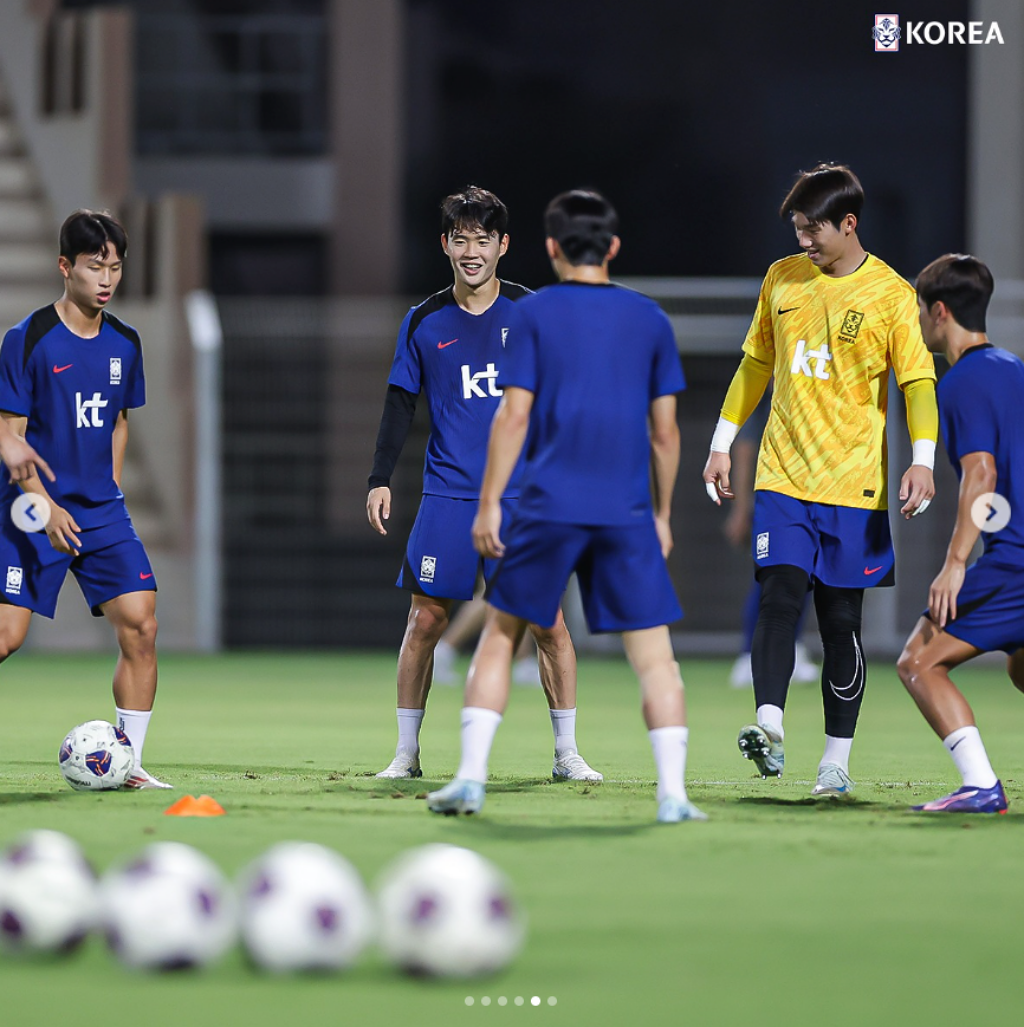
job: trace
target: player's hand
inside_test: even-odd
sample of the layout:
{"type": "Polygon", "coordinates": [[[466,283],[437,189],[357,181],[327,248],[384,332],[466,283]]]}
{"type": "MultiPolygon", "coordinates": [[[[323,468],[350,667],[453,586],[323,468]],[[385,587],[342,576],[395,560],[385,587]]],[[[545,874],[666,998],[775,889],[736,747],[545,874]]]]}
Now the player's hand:
{"type": "Polygon", "coordinates": [[[36,468],[47,476],[50,481],[56,481],[56,477],[47,463],[24,439],[10,432],[4,432],[0,439],[0,458],[9,471],[11,482],[21,482],[32,478],[36,468]]]}
{"type": "Polygon", "coordinates": [[[924,512],[927,508],[935,494],[934,480],[932,470],[920,464],[914,464],[902,476],[899,497],[905,504],[900,511],[906,519],[924,512]]]}
{"type": "Polygon", "coordinates": [[[53,548],[62,553],[76,556],[80,555],[81,542],[77,534],[81,529],[67,510],[55,504],[51,504],[50,517],[45,529],[53,548]]]}
{"type": "Polygon", "coordinates": [[[731,456],[727,453],[711,451],[704,469],[703,478],[709,496],[717,505],[721,505],[721,498],[734,499],[734,494],[730,488],[731,456]]]}
{"type": "Polygon", "coordinates": [[[965,562],[947,559],[940,573],[931,584],[929,592],[929,612],[934,623],[940,628],[945,628],[947,622],[956,619],[956,600],[965,578],[966,569],[965,562]]]}
{"type": "Polygon", "coordinates": [[[656,531],[660,544],[663,558],[667,559],[674,546],[674,542],[670,524],[668,519],[655,516],[655,523],[656,531]]]}
{"type": "Polygon", "coordinates": [[[486,558],[499,558],[504,555],[505,547],[500,538],[502,515],[500,503],[488,504],[481,503],[472,526],[472,534],[474,547],[479,554],[486,558]]]}
{"type": "Polygon", "coordinates": [[[386,486],[381,486],[370,490],[368,494],[366,507],[369,523],[377,532],[383,535],[388,535],[382,521],[389,520],[391,508],[391,497],[390,488],[386,486]]]}

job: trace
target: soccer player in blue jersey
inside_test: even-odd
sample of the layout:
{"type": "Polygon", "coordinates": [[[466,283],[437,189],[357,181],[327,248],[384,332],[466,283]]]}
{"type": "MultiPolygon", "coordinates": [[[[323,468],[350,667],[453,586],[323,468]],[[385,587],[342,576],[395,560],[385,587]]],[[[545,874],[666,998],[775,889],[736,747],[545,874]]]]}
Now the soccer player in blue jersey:
{"type": "Polygon", "coordinates": [[[652,300],[609,283],[609,263],[620,249],[616,213],[605,198],[594,192],[575,191],[556,196],[545,212],[546,247],[559,283],[520,301],[499,380],[505,392],[492,426],[478,514],[473,526],[474,545],[484,557],[502,559],[488,586],[489,613],[468,677],[462,719],[462,758],[455,781],[428,796],[429,809],[441,814],[476,813],[483,805],[490,749],[509,697],[511,657],[527,623],[555,624],[561,595],[571,572],[577,573],[588,623],[593,632],[622,632],[626,653],[640,681],[643,709],[658,772],[658,822],[669,823],[706,818],[688,799],[683,780],[688,739],[683,688],[667,625],[682,615],[665,563],[672,544],[669,509],[680,456],[675,396],[685,384],[670,322],[652,300]],[[511,522],[502,506],[502,495],[526,445],[526,463],[518,510],[511,522]]]}
{"type": "Polygon", "coordinates": [[[1004,790],[992,769],[969,703],[950,679],[949,671],[986,651],[1005,650],[1010,680],[1024,692],[1024,417],[1024,363],[1016,356],[989,343],[986,333],[986,313],[994,282],[988,267],[971,255],[948,254],[930,263],[916,280],[922,334],[930,351],[943,354],[951,367],[937,387],[942,438],[960,482],[957,516],[943,566],[929,589],[928,607],[910,636],[898,661],[898,674],[931,727],[942,740],[962,778],[962,786],[950,794],[913,808],[918,810],[966,813],[1003,813],[1008,808],[1004,790]],[[984,541],[983,554],[970,568],[965,565],[980,535],[984,541]]]}
{"type": "MultiPolygon", "coordinates": [[[[425,393],[431,418],[421,502],[397,585],[412,592],[410,612],[398,662],[398,740],[395,757],[378,778],[421,777],[419,735],[432,678],[434,650],[447,625],[454,600],[471,600],[481,566],[486,577],[494,567],[492,561],[481,561],[473,547],[471,532],[485,462],[489,427],[502,393],[496,381],[505,357],[515,303],[529,291],[497,277],[497,264],[509,246],[507,208],[493,193],[472,186],[443,200],[441,245],[452,265],[455,283],[410,310],[400,328],[369,484],[367,512],[371,526],[383,535],[391,509],[390,479],[411,424],[418,394],[425,393]]],[[[555,739],[554,778],[598,782],[603,778],[579,754],[576,741],[576,658],[571,639],[560,614],[545,627],[531,626],[538,648],[541,681],[548,700],[555,739]]],[[[519,468],[502,491],[505,507],[510,513],[518,497],[519,468]]]]}
{"type": "Polygon", "coordinates": [[[155,580],[145,549],[134,531],[119,484],[128,432],[128,410],[145,404],[145,385],[139,334],[105,310],[120,283],[127,244],[124,228],[110,214],[81,210],[71,215],[61,227],[59,268],[64,280],[64,296],[7,331],[0,349],[0,413],[9,428],[50,460],[55,477],[45,484],[34,473],[15,484],[0,478],[0,564],[5,582],[0,598],[0,662],[15,652],[24,641],[33,612],[53,618],[61,586],[70,568],[95,616],[105,616],[114,627],[120,651],[112,683],[118,724],[130,738],[137,761],[127,788],[170,788],[142,768],[142,754],[157,686],[155,580]],[[24,492],[38,498],[38,509],[50,511],[44,532],[20,529],[16,503],[24,492]]]}

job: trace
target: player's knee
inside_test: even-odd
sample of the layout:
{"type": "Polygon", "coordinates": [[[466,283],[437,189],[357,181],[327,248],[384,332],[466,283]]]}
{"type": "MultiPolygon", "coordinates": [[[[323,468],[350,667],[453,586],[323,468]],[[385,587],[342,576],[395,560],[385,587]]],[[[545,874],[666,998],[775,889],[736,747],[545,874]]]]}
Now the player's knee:
{"type": "Polygon", "coordinates": [[[807,577],[805,572],[796,567],[780,566],[764,569],[760,578],[762,588],[759,615],[777,621],[792,621],[794,624],[799,617],[805,601],[807,589],[807,577]]]}
{"type": "Polygon", "coordinates": [[[897,673],[905,688],[912,694],[915,690],[922,663],[919,647],[905,647],[897,660],[897,673]]]}
{"type": "Polygon", "coordinates": [[[440,639],[448,624],[448,615],[441,607],[430,605],[421,604],[413,607],[409,614],[408,631],[410,637],[417,642],[435,644],[440,639]]]}
{"type": "Polygon", "coordinates": [[[5,634],[0,634],[0,662],[2,662],[19,650],[24,639],[15,637],[5,634]]]}
{"type": "Polygon", "coordinates": [[[816,609],[820,634],[825,643],[837,642],[851,644],[850,639],[859,638],[862,621],[862,607],[863,591],[853,589],[833,589],[821,585],[820,594],[816,596],[816,609]]]}
{"type": "Polygon", "coordinates": [[[134,619],[123,626],[119,633],[119,641],[122,652],[127,656],[132,657],[147,656],[155,652],[158,627],[157,617],[151,614],[134,619]]]}

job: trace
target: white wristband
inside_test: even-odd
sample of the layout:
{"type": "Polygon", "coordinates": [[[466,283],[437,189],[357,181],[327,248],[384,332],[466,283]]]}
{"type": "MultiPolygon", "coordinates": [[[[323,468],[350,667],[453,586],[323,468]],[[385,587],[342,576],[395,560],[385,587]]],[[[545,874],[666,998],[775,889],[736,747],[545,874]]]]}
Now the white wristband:
{"type": "Polygon", "coordinates": [[[739,430],[739,425],[720,417],[716,426],[710,446],[711,452],[729,453],[732,444],[739,430]]]}
{"type": "Polygon", "coordinates": [[[919,439],[913,443],[913,453],[912,464],[924,466],[930,470],[934,469],[936,442],[932,440],[924,439],[919,439]]]}

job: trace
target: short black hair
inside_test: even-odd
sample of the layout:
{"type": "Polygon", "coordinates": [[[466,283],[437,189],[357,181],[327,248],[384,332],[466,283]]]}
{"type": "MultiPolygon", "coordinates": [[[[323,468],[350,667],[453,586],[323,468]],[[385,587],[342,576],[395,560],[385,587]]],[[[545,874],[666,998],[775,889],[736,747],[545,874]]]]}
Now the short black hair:
{"type": "Polygon", "coordinates": [[[113,246],[118,257],[123,260],[127,252],[127,234],[122,224],[108,212],[79,209],[70,215],[61,226],[59,237],[60,255],[68,259],[73,265],[80,254],[107,256],[108,246],[113,246]]]}
{"type": "Polygon", "coordinates": [[[919,273],[916,283],[917,294],[929,310],[935,302],[943,302],[949,309],[958,324],[970,332],[985,332],[987,307],[994,289],[994,281],[990,269],[973,255],[950,253],[942,256],[933,261],[919,273]]]}
{"type": "Polygon", "coordinates": [[[604,264],[619,224],[617,213],[609,201],[596,191],[576,189],[558,195],[549,203],[544,216],[545,235],[556,240],[569,263],[574,266],[604,264]]]}
{"type": "Polygon", "coordinates": [[[445,197],[440,206],[441,212],[442,233],[448,237],[454,232],[473,228],[481,228],[488,236],[494,231],[501,239],[508,231],[509,215],[506,206],[494,193],[473,185],[468,185],[461,191],[445,197]]]}
{"type": "Polygon", "coordinates": [[[780,217],[790,217],[796,213],[802,213],[812,225],[830,222],[838,229],[843,218],[852,213],[859,220],[864,201],[864,191],[859,180],[849,167],[841,164],[820,163],[810,170],[800,172],[780,208],[780,217]]]}

